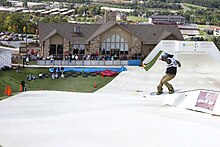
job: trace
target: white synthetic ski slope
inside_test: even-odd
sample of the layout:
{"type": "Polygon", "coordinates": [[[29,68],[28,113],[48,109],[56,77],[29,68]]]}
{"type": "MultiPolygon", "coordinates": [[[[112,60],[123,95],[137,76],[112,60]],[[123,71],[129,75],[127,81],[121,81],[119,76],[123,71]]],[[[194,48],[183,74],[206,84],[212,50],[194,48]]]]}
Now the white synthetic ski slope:
{"type": "MultiPolygon", "coordinates": [[[[128,71],[122,72],[108,85],[94,93],[81,93],[59,92],[46,91],[30,92],[26,92],[2,101],[0,101],[0,144],[4,147],[208,147],[220,147],[220,142],[218,141],[220,134],[220,117],[215,117],[205,113],[201,113],[180,108],[164,105],[164,96],[154,97],[143,97],[143,95],[148,95],[150,91],[156,90],[156,87],[164,73],[166,64],[158,60],[151,70],[147,73],[142,67],[127,67],[128,71]],[[144,90],[144,93],[136,92],[136,90],[144,90]]],[[[219,63],[216,63],[208,54],[196,54],[182,53],[175,57],[182,62],[182,68],[179,69],[177,77],[172,82],[175,88],[180,88],[184,90],[199,88],[203,88],[213,90],[218,90],[219,86],[219,63]]]]}
{"type": "MultiPolygon", "coordinates": [[[[174,80],[170,82],[176,89],[189,90],[200,89],[219,90],[220,84],[220,63],[216,62],[211,56],[205,53],[186,53],[182,52],[173,57],[181,62],[182,66],[181,68],[178,68],[178,73],[174,80]]],[[[114,93],[120,93],[129,94],[133,93],[137,90],[143,90],[147,93],[149,93],[156,90],[157,85],[158,85],[161,78],[164,74],[166,67],[166,63],[162,61],[158,60],[157,61],[154,66],[147,72],[141,67],[127,67],[128,71],[122,73],[112,81],[112,82],[101,89],[97,92],[109,93],[107,92],[114,93]]],[[[166,90],[166,87],[163,88],[166,90]]]]}
{"type": "Polygon", "coordinates": [[[174,107],[165,106],[158,103],[153,104],[150,98],[124,96],[116,94],[90,94],[61,92],[26,92],[6,100],[1,101],[0,106],[0,142],[3,147],[91,147],[149,147],[184,147],[188,146],[199,147],[220,147],[220,142],[218,141],[220,134],[220,118],[209,115],[204,113],[200,113],[174,107]]]}
{"type": "Polygon", "coordinates": [[[220,85],[220,63],[215,61],[211,56],[205,53],[189,54],[185,53],[187,54],[181,53],[183,54],[178,54],[178,58],[182,63],[182,68],[179,68],[178,74],[175,80],[173,81],[177,87],[187,90],[203,88],[204,89],[214,90],[219,91],[220,85]]]}

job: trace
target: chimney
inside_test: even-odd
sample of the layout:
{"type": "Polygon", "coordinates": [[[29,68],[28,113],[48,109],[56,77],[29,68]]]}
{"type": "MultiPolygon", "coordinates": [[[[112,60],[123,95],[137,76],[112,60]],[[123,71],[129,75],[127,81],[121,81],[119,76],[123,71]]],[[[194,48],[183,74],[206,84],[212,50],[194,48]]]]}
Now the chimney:
{"type": "Polygon", "coordinates": [[[104,20],[104,22],[108,22],[108,21],[112,20],[116,21],[116,12],[114,12],[110,10],[111,11],[105,11],[104,20]]]}

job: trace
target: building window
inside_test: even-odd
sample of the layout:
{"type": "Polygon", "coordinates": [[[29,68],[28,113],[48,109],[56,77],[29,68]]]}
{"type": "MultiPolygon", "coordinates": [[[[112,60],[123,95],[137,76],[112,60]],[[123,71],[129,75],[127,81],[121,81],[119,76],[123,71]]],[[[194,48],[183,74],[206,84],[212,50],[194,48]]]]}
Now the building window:
{"type": "Polygon", "coordinates": [[[80,55],[84,55],[85,53],[85,45],[83,44],[73,44],[73,54],[80,55]]]}
{"type": "Polygon", "coordinates": [[[100,54],[105,55],[110,55],[112,50],[113,53],[113,51],[119,53],[119,55],[124,55],[128,54],[128,41],[124,39],[124,38],[117,34],[114,34],[102,42],[102,46],[100,52],[100,54]]]}
{"type": "Polygon", "coordinates": [[[51,44],[50,47],[49,54],[54,56],[55,59],[63,59],[63,45],[61,44],[51,44]]]}

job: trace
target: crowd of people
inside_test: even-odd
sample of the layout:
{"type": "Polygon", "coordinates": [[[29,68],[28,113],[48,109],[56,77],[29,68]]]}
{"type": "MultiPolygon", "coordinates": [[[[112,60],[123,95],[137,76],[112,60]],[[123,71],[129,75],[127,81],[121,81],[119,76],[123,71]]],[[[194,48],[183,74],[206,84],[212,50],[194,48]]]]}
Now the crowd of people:
{"type": "Polygon", "coordinates": [[[51,78],[54,79],[60,78],[64,79],[65,78],[64,73],[64,67],[55,67],[54,66],[53,71],[51,75],[51,78]]]}
{"type": "Polygon", "coordinates": [[[115,54],[113,55],[100,55],[96,53],[91,53],[93,54],[87,54],[83,55],[79,54],[80,55],[76,54],[70,54],[64,55],[64,59],[62,55],[51,55],[47,57],[43,57],[39,59],[46,60],[50,60],[52,62],[53,60],[67,60],[71,62],[73,60],[142,60],[143,58],[144,57],[140,54],[135,54],[131,56],[129,55],[119,55],[119,56],[115,54]]]}

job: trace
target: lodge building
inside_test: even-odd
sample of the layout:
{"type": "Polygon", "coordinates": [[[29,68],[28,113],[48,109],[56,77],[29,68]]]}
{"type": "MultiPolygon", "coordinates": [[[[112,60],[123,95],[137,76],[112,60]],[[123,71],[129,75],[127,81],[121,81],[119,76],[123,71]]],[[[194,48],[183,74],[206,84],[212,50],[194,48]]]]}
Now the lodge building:
{"type": "Polygon", "coordinates": [[[131,24],[117,23],[114,19],[110,19],[105,16],[103,20],[93,24],[84,24],[62,23],[39,23],[39,37],[41,48],[41,55],[45,57],[52,55],[57,59],[63,59],[67,54],[78,55],[80,58],[86,55],[93,54],[100,56],[116,56],[120,59],[123,57],[132,57],[136,55],[140,55],[145,58],[161,40],[184,40],[178,27],[174,25],[143,25],[131,24]]]}

